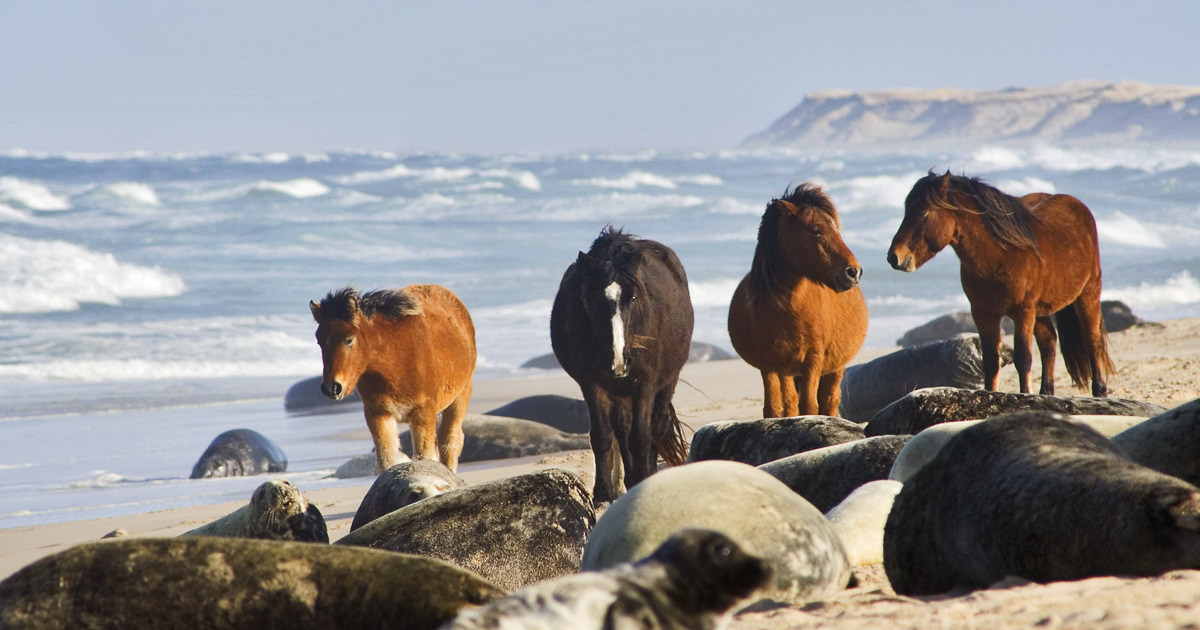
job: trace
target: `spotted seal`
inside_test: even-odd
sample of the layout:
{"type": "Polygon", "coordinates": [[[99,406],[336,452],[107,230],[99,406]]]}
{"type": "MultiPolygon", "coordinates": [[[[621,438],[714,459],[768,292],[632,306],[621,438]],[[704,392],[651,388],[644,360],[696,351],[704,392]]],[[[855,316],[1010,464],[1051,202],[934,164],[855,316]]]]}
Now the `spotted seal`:
{"type": "Polygon", "coordinates": [[[388,513],[416,502],[467,485],[465,481],[438,461],[430,460],[414,460],[394,465],[382,473],[374,482],[364,497],[355,514],[350,529],[352,531],[388,513]]]}
{"type": "Polygon", "coordinates": [[[578,571],[585,543],[596,521],[590,493],[577,474],[564,470],[552,469],[462,487],[412,504],[384,515],[349,533],[334,544],[367,547],[434,557],[473,571],[501,588],[514,590],[534,582],[578,571]]]}
{"type": "Polygon", "coordinates": [[[810,415],[794,417],[715,422],[700,427],[692,438],[687,461],[692,462],[715,459],[737,461],[754,466],[807,451],[864,438],[862,426],[847,420],[830,416],[810,415]]]}
{"type": "Polygon", "coordinates": [[[184,533],[183,536],[213,536],[329,543],[326,521],[317,507],[307,501],[298,488],[288,481],[276,479],[265,482],[255,489],[248,504],[221,518],[184,533]]]}
{"type": "Polygon", "coordinates": [[[287,458],[281,449],[273,442],[258,432],[242,428],[230,430],[220,434],[213,440],[193,467],[190,479],[257,475],[255,474],[287,472],[287,458]]]}
{"type": "Polygon", "coordinates": [[[173,628],[384,628],[433,629],[453,618],[462,608],[486,603],[506,594],[473,573],[434,559],[342,546],[212,537],[182,537],[174,538],[124,538],[79,545],[34,562],[0,583],[0,628],[84,628],[126,630],[173,628]]]}
{"type": "Polygon", "coordinates": [[[1030,410],[1048,411],[1071,415],[1122,415],[1151,417],[1166,411],[1163,407],[1145,402],[1115,398],[1067,397],[1036,394],[1011,393],[946,387],[933,387],[916,390],[880,410],[865,427],[865,436],[900,434],[914,435],[935,424],[970,419],[982,419],[1005,413],[1030,410]]]}
{"type": "Polygon", "coordinates": [[[1200,488],[1129,461],[1115,445],[1094,430],[1051,412],[1021,412],[993,418],[962,430],[904,484],[888,516],[884,534],[884,566],[892,587],[902,595],[938,594],[957,587],[984,588],[1010,575],[1042,583],[1108,575],[1154,575],[1178,568],[1200,568],[1200,488]]]}
{"type": "Polygon", "coordinates": [[[898,453],[904,448],[909,436],[888,435],[872,437],[809,451],[763,464],[759,468],[777,478],[819,510],[825,512],[833,508],[860,486],[871,481],[887,479],[898,453]]]}
{"type": "Polygon", "coordinates": [[[546,628],[599,629],[632,627],[668,630],[715,630],[727,626],[731,610],[770,579],[770,565],[765,561],[746,553],[729,537],[711,530],[685,529],[671,536],[648,557],[633,563],[626,563],[601,571],[580,573],[532,585],[478,608],[463,611],[444,630],[498,630],[502,628],[546,628]]]}
{"type": "Polygon", "coordinates": [[[774,575],[758,596],[787,603],[804,603],[845,589],[852,575],[841,542],[822,513],[774,477],[754,467],[733,461],[712,460],[693,463],[660,471],[618,498],[602,515],[587,542],[581,567],[585,570],[599,570],[646,557],[674,533],[685,528],[711,529],[726,534],[748,553],[768,560],[774,575]]]}

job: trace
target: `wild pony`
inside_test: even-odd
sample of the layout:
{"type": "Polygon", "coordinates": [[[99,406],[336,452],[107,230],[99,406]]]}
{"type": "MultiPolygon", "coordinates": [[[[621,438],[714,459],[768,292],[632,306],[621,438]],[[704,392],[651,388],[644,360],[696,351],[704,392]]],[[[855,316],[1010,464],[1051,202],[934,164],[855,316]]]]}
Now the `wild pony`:
{"type": "Polygon", "coordinates": [[[402,288],[372,291],[361,295],[351,286],[330,293],[318,303],[310,302],[310,309],[317,324],[316,336],[323,358],[322,394],[337,401],[358,388],[364,404],[365,418],[375,445],[377,475],[398,462],[400,448],[397,421],[410,424],[414,458],[437,459],[454,471],[463,445],[462,423],[471,393],[476,360],[475,329],[466,307],[450,290],[434,284],[412,285],[402,288]],[[443,417],[438,427],[438,413],[443,417]]]}
{"type": "Polygon", "coordinates": [[[550,327],[553,352],[567,373],[579,384],[590,414],[590,441],[595,456],[596,474],[593,496],[596,504],[614,500],[621,492],[621,472],[626,487],[631,487],[657,471],[659,455],[671,466],[683,464],[688,450],[672,400],[681,369],[688,359],[694,320],[687,279],[682,263],[670,248],[655,241],[637,238],[609,226],[599,234],[586,254],[582,252],[565,271],[552,308],[550,327]],[[620,460],[613,451],[614,443],[618,447],[620,460]]]}
{"type": "Polygon", "coordinates": [[[905,200],[905,215],[888,252],[888,262],[897,270],[913,272],[949,244],[960,259],[960,276],[982,344],[985,389],[996,390],[1002,318],[1007,315],[1014,321],[1014,360],[1023,394],[1030,392],[1031,338],[1036,340],[1042,363],[1041,394],[1054,393],[1055,341],[1060,340],[1065,365],[1074,384],[1085,390],[1090,379],[1092,396],[1103,397],[1107,392],[1105,377],[1115,369],[1107,351],[1107,337],[1100,308],[1101,268],[1096,225],[1090,210],[1075,197],[1061,194],[1034,193],[1018,198],[1006,194],[976,178],[931,172],[915,184],[905,200]]]}
{"type": "Polygon", "coordinates": [[[866,335],[869,314],[859,286],[862,268],[841,237],[839,217],[832,201],[816,186],[804,184],[769,202],[762,218],[750,271],[741,281],[732,297],[727,325],[734,349],[748,363],[761,371],[764,388],[764,418],[817,414],[836,415],[841,397],[840,386],[846,364],[859,352],[866,335]]]}

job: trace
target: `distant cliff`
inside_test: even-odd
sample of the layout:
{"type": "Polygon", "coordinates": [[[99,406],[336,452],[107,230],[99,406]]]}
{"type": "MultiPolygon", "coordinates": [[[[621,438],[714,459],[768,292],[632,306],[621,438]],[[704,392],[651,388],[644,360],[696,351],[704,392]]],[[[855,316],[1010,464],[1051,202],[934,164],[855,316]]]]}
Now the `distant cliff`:
{"type": "Polygon", "coordinates": [[[939,146],[983,142],[1014,143],[1051,142],[1062,144],[1108,144],[1133,142],[1200,143],[1200,87],[1158,86],[1132,82],[1109,83],[1085,81],[1038,88],[1014,88],[1003,90],[967,90],[947,88],[928,90],[902,89],[867,92],[827,91],[806,95],[800,104],[765,130],[744,140],[744,147],[849,148],[883,145],[939,146]]]}

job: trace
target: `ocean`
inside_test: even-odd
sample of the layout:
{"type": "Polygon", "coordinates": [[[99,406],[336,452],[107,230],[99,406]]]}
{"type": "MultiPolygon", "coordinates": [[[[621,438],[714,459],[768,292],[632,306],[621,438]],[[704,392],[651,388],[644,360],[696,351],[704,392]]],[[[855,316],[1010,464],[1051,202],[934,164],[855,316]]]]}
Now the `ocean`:
{"type": "Polygon", "coordinates": [[[192,465],[213,437],[229,428],[250,427],[273,438],[290,455],[288,478],[305,490],[346,482],[323,479],[350,456],[370,451],[370,442],[336,439],[341,432],[364,429],[360,413],[289,417],[281,400],[289,385],[322,371],[308,302],[350,283],[363,290],[435,282],[456,291],[471,311],[477,329],[478,379],[542,374],[519,366],[550,351],[547,319],[564,268],[609,224],[673,247],[687,268],[696,315],[694,338],[732,351],[725,328],[728,300],[749,266],[763,207],[793,184],[808,181],[822,185],[841,211],[845,239],[864,267],[862,286],[871,314],[867,347],[889,348],[903,332],[947,312],[966,309],[954,253],[947,250],[913,275],[893,271],[884,260],[910,186],[930,169],[978,175],[1012,195],[1038,191],[1070,193],[1085,201],[1098,219],[1106,298],[1123,300],[1145,320],[1200,316],[1200,150],[1130,148],[982,147],[959,151],[859,151],[851,153],[786,151],[604,152],[489,154],[352,152],[235,154],[44,155],[18,151],[0,154],[0,529],[247,498],[261,479],[187,480],[192,465]]]}

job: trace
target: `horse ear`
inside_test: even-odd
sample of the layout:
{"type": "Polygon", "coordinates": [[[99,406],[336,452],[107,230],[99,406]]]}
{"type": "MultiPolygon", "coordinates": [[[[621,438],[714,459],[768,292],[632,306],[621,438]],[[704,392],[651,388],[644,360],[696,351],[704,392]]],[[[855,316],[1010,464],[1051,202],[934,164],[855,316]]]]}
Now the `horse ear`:
{"type": "Polygon", "coordinates": [[[796,205],[784,200],[780,199],[775,201],[779,206],[780,210],[785,213],[790,215],[794,215],[798,213],[799,209],[796,205]]]}
{"type": "Polygon", "coordinates": [[[595,267],[596,259],[588,254],[580,251],[577,258],[577,264],[585,271],[589,271],[595,267]]]}
{"type": "Polygon", "coordinates": [[[948,169],[945,174],[941,176],[940,186],[940,190],[943,195],[947,193],[949,189],[951,178],[951,173],[948,169]]]}
{"type": "Polygon", "coordinates": [[[319,323],[321,319],[321,308],[319,304],[314,301],[310,300],[309,306],[314,319],[319,323]]]}

